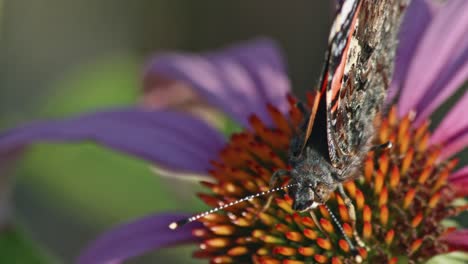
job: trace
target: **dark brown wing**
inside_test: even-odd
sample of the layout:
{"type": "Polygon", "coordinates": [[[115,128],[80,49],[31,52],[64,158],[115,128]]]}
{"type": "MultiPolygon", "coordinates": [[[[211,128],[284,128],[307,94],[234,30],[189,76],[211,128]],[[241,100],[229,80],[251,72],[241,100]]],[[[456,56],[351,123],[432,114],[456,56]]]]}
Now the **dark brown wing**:
{"type": "Polygon", "coordinates": [[[332,164],[338,169],[347,170],[350,165],[358,160],[369,150],[374,133],[374,120],[377,113],[381,110],[388,85],[388,76],[392,75],[397,36],[402,12],[402,5],[393,0],[364,0],[360,1],[346,0],[351,11],[343,21],[340,31],[330,38],[332,38],[329,54],[326,100],[327,111],[327,135],[330,159],[332,164]]]}
{"type": "Polygon", "coordinates": [[[335,167],[342,168],[346,165],[347,156],[355,154],[355,151],[361,144],[353,142],[350,127],[353,123],[354,115],[349,106],[358,102],[352,100],[352,86],[345,83],[344,80],[345,68],[348,67],[348,57],[351,41],[359,15],[361,5],[361,1],[346,0],[343,5],[342,10],[335,20],[334,24],[335,32],[330,35],[331,42],[329,54],[326,94],[327,122],[327,135],[329,154],[331,162],[335,167]]]}
{"type": "Polygon", "coordinates": [[[330,121],[330,117],[341,119],[334,115],[334,109],[332,103],[336,105],[340,103],[333,98],[339,98],[339,92],[341,88],[341,81],[343,73],[350,41],[354,28],[361,1],[359,0],[346,0],[341,7],[334,20],[329,39],[329,47],[326,54],[326,58],[321,80],[320,91],[315,91],[315,96],[310,115],[303,147],[307,145],[317,150],[328,160],[334,165],[337,165],[344,154],[337,146],[334,138],[335,133],[329,134],[334,129],[330,121]]]}
{"type": "MultiPolygon", "coordinates": [[[[302,147],[302,151],[306,146],[313,148],[321,154],[326,160],[330,161],[328,150],[326,127],[327,120],[326,103],[326,83],[322,83],[322,86],[320,90],[314,90],[312,93],[313,99],[312,97],[311,112],[309,118],[302,147]]],[[[327,68],[325,64],[323,75],[327,75],[327,68]]]]}
{"type": "Polygon", "coordinates": [[[320,96],[309,121],[304,144],[316,149],[335,167],[343,171],[347,171],[351,164],[368,151],[374,130],[374,118],[381,107],[385,97],[388,84],[388,77],[392,75],[398,29],[401,21],[404,0],[345,0],[334,22],[330,35],[324,70],[322,74],[320,96]]]}

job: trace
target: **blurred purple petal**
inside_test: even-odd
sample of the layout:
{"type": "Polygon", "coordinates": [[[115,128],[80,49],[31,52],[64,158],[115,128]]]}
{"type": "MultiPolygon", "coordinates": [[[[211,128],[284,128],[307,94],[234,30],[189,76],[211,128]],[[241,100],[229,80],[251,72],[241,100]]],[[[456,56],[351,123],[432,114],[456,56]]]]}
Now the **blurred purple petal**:
{"type": "Polygon", "coordinates": [[[417,124],[424,120],[447,99],[467,81],[468,77],[468,40],[465,46],[460,49],[464,54],[453,54],[454,58],[450,65],[447,65],[443,72],[423,97],[416,108],[419,113],[416,122],[417,124]]]}
{"type": "Polygon", "coordinates": [[[459,169],[455,172],[449,176],[449,181],[452,182],[468,180],[468,166],[462,167],[464,168],[459,169]]]}
{"type": "Polygon", "coordinates": [[[184,82],[195,89],[198,94],[209,104],[218,108],[229,114],[233,119],[245,126],[248,125],[248,116],[254,113],[267,123],[271,121],[265,106],[269,102],[283,111],[287,110],[286,94],[290,91],[289,81],[279,51],[276,46],[271,40],[262,39],[231,47],[217,52],[200,55],[192,54],[168,54],[157,56],[149,66],[146,75],[151,76],[158,76],[184,82]]]}
{"type": "Polygon", "coordinates": [[[430,140],[430,144],[443,144],[443,149],[441,154],[441,158],[446,158],[451,156],[455,154],[468,146],[468,120],[467,116],[468,96],[468,91],[464,95],[457,103],[444,118],[433,134],[430,140]]]}
{"type": "Polygon", "coordinates": [[[183,107],[185,104],[202,103],[202,100],[189,85],[182,82],[154,75],[146,75],[144,81],[144,91],[142,103],[149,108],[154,109],[175,109],[183,107]]]}
{"type": "Polygon", "coordinates": [[[450,176],[448,180],[449,180],[450,184],[455,190],[457,196],[460,197],[464,197],[468,196],[468,166],[464,166],[466,167],[461,168],[451,175],[450,176]]]}
{"type": "Polygon", "coordinates": [[[451,249],[453,250],[457,250],[468,251],[468,229],[463,229],[461,230],[457,230],[448,234],[444,236],[440,239],[448,243],[451,249]]]}
{"type": "Polygon", "coordinates": [[[150,251],[179,244],[193,242],[197,240],[192,234],[193,229],[202,226],[197,222],[191,223],[176,230],[172,230],[168,228],[169,223],[190,216],[185,214],[174,214],[158,214],[149,216],[114,228],[100,237],[85,249],[78,260],[78,264],[91,264],[114,263],[138,256],[150,251]]]}
{"type": "Polygon", "coordinates": [[[468,1],[462,0],[453,0],[447,2],[436,15],[419,42],[422,43],[417,47],[411,64],[409,68],[406,81],[400,97],[399,108],[400,114],[403,115],[412,109],[416,109],[419,121],[426,117],[445,99],[456,91],[456,90],[467,77],[465,67],[467,67],[468,57],[467,49],[468,47],[468,16],[465,15],[468,11],[468,1]],[[454,84],[448,86],[452,81],[454,84]]]}
{"type": "Polygon", "coordinates": [[[434,8],[429,4],[433,1],[419,0],[413,0],[410,4],[406,11],[404,21],[403,21],[399,35],[399,42],[396,54],[395,69],[390,87],[388,92],[387,101],[391,102],[396,95],[398,94],[399,90],[407,77],[407,72],[414,55],[414,51],[415,51],[420,39],[423,35],[426,29],[434,15],[434,8]]]}
{"type": "Polygon", "coordinates": [[[201,173],[205,173],[210,166],[209,161],[215,158],[225,142],[223,136],[205,123],[189,115],[172,111],[148,111],[136,109],[117,109],[110,111],[105,111],[88,114],[73,118],[56,121],[44,121],[34,123],[5,132],[0,135],[0,155],[5,155],[14,150],[37,141],[47,141],[51,142],[62,141],[70,142],[90,140],[111,148],[155,163],[171,169],[201,173]]]}

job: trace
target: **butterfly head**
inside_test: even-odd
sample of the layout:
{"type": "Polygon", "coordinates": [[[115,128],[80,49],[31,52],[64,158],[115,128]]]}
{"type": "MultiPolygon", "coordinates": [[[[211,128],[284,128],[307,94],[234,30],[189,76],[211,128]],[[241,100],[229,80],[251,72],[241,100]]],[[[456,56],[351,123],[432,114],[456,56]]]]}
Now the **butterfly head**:
{"type": "Polygon", "coordinates": [[[312,184],[299,184],[290,189],[289,194],[292,196],[293,200],[293,210],[302,212],[317,207],[319,204],[315,202],[315,196],[312,184]]]}
{"type": "Polygon", "coordinates": [[[322,182],[318,182],[314,179],[310,180],[307,180],[303,182],[299,182],[289,190],[289,194],[293,199],[293,210],[301,212],[316,208],[318,205],[323,204],[328,200],[331,194],[336,188],[333,184],[329,184],[322,182]]]}
{"type": "Polygon", "coordinates": [[[338,183],[336,179],[338,171],[321,157],[320,155],[313,151],[309,151],[304,159],[297,163],[291,171],[291,183],[295,185],[289,189],[289,194],[293,200],[293,209],[297,211],[307,211],[327,202],[331,194],[336,190],[338,183]]]}

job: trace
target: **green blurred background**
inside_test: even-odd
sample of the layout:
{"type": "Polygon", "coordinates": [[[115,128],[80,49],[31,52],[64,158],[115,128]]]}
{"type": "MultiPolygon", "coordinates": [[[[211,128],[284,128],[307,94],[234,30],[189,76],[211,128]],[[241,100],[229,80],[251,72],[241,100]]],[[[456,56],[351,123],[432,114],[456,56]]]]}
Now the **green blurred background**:
{"type": "MultiPolygon", "coordinates": [[[[296,1],[236,1],[144,0],[138,1],[108,0],[95,1],[89,0],[0,0],[0,51],[2,71],[0,77],[0,129],[34,119],[65,116],[75,113],[113,106],[133,104],[140,95],[142,67],[152,53],[169,50],[204,51],[259,36],[266,36],[277,40],[285,53],[291,78],[299,94],[316,82],[321,65],[333,6],[327,1],[300,0],[296,1]]],[[[191,211],[205,208],[194,196],[181,193],[191,193],[198,188],[190,183],[175,182],[157,177],[149,170],[149,164],[90,144],[68,145],[41,145],[32,147],[15,171],[14,188],[15,220],[22,225],[20,231],[4,231],[0,241],[0,263],[71,263],[81,248],[101,232],[115,224],[160,211],[191,211]],[[26,249],[41,248],[41,253],[29,256],[26,249]],[[175,192],[174,184],[185,191],[175,192]]],[[[161,251],[130,262],[146,263],[156,259],[189,264],[192,247],[161,251]]]]}

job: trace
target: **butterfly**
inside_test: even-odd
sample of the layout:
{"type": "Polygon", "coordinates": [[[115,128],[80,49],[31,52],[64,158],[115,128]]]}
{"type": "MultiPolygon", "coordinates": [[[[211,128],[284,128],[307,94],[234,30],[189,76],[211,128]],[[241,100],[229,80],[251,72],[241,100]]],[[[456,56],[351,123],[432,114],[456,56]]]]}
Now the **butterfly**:
{"type": "Polygon", "coordinates": [[[326,202],[331,194],[343,182],[352,178],[354,169],[358,166],[362,155],[367,152],[367,143],[370,134],[360,133],[356,135],[352,133],[359,127],[364,128],[373,124],[352,110],[353,106],[357,102],[353,100],[353,85],[346,83],[344,74],[348,56],[350,44],[361,6],[361,1],[347,0],[342,5],[333,23],[329,38],[329,44],[326,56],[324,68],[320,83],[320,90],[313,91],[313,104],[310,110],[301,104],[297,105],[306,118],[298,128],[296,136],[291,140],[289,154],[289,162],[292,167],[291,171],[277,171],[272,177],[272,183],[276,182],[278,178],[286,174],[291,177],[291,184],[295,184],[288,192],[293,199],[293,209],[297,211],[306,211],[326,202]]]}
{"type": "MultiPolygon", "coordinates": [[[[271,177],[270,190],[251,195],[186,219],[171,223],[169,227],[173,229],[215,212],[259,196],[268,195],[285,189],[293,201],[293,210],[310,212],[313,219],[317,222],[312,210],[319,205],[324,205],[335,190],[339,191],[347,206],[353,226],[356,218],[353,204],[344,191],[342,183],[355,178],[357,170],[361,165],[364,157],[373,147],[371,143],[373,136],[375,115],[380,111],[386,93],[385,72],[391,72],[388,68],[381,70],[383,76],[378,80],[373,76],[368,78],[368,74],[375,75],[377,66],[371,65],[365,69],[359,67],[371,61],[371,56],[386,57],[381,54],[389,53],[387,61],[382,61],[383,65],[391,65],[393,45],[391,41],[379,44],[382,37],[396,40],[396,30],[382,33],[383,23],[387,18],[391,26],[398,25],[399,14],[394,4],[387,0],[372,1],[364,0],[343,0],[334,20],[328,41],[328,47],[318,89],[313,91],[313,102],[310,108],[300,103],[296,106],[302,111],[305,118],[295,130],[297,134],[291,139],[288,154],[290,170],[277,170],[271,177]],[[377,14],[386,8],[391,11],[385,19],[381,19],[377,14]],[[285,175],[289,181],[287,185],[278,187],[278,183],[285,175]],[[380,50],[373,50],[380,44],[380,50]],[[370,10],[375,11],[372,16],[370,10]],[[367,40],[363,41],[363,34],[367,40]],[[355,36],[359,33],[361,38],[355,36]]],[[[350,246],[354,248],[353,244],[343,231],[337,219],[333,215],[333,219],[350,246]]],[[[272,197],[271,195],[264,208],[268,207],[272,197]]],[[[389,143],[378,148],[390,147],[389,143]]],[[[357,235],[355,233],[356,241],[361,244],[357,235]]]]}
{"type": "MultiPolygon", "coordinates": [[[[354,91],[363,87],[357,87],[346,74],[349,61],[348,59],[352,38],[355,31],[362,3],[358,0],[345,0],[342,5],[333,23],[329,38],[329,43],[319,89],[313,92],[313,103],[310,109],[301,104],[297,105],[305,117],[302,123],[297,130],[296,136],[292,138],[289,151],[289,162],[292,170],[278,170],[271,177],[270,185],[274,186],[283,175],[290,177],[288,192],[293,201],[292,209],[303,212],[308,210],[319,228],[320,226],[312,210],[319,205],[325,204],[333,192],[338,189],[348,208],[351,220],[354,225],[356,219],[354,207],[344,190],[342,183],[357,177],[356,171],[361,164],[363,159],[370,149],[372,136],[373,116],[378,110],[380,102],[374,97],[372,103],[362,100],[369,100],[363,91],[354,91]]],[[[349,244],[352,245],[351,241],[344,235],[349,244]]]]}

